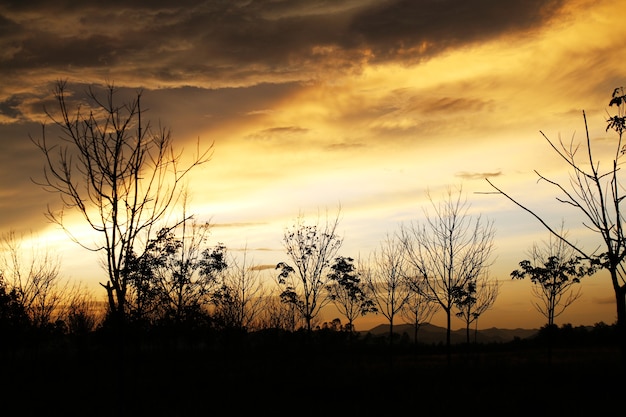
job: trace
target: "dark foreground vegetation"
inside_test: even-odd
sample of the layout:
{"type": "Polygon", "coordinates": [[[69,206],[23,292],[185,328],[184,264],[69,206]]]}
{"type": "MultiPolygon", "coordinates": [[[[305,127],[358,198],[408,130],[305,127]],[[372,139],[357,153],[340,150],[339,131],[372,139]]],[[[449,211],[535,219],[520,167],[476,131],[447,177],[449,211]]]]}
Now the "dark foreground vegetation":
{"type": "Polygon", "coordinates": [[[84,335],[55,334],[54,330],[17,339],[2,338],[3,389],[2,393],[3,415],[113,416],[118,415],[143,416],[283,415],[299,416],[346,415],[442,415],[607,415],[623,388],[613,382],[622,371],[615,327],[599,324],[591,328],[566,326],[540,330],[536,337],[504,343],[452,345],[449,353],[444,345],[416,345],[400,334],[391,346],[387,337],[324,329],[311,332],[290,332],[274,330],[252,331],[164,328],[148,332],[129,327],[122,335],[103,328],[84,335]]]}

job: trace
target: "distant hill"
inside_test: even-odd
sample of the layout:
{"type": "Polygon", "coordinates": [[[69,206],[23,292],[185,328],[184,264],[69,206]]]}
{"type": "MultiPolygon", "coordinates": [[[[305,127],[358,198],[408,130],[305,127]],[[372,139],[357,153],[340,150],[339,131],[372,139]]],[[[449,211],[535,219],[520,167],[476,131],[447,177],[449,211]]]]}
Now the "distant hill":
{"type": "MultiPolygon", "coordinates": [[[[512,341],[516,338],[525,339],[536,335],[539,329],[508,329],[490,328],[488,329],[478,330],[476,337],[476,343],[504,343],[512,341]]],[[[418,343],[432,344],[445,343],[446,339],[446,328],[426,323],[420,326],[417,335],[418,343]]],[[[466,342],[466,329],[451,330],[451,343],[456,344],[466,342]]],[[[361,332],[363,335],[369,333],[375,336],[382,336],[389,332],[389,324],[381,324],[369,330],[361,332]]],[[[394,325],[394,333],[401,334],[406,333],[412,339],[414,335],[414,329],[413,325],[407,324],[394,325]]],[[[470,329],[470,338],[473,343],[475,334],[473,329],[470,329]]]]}

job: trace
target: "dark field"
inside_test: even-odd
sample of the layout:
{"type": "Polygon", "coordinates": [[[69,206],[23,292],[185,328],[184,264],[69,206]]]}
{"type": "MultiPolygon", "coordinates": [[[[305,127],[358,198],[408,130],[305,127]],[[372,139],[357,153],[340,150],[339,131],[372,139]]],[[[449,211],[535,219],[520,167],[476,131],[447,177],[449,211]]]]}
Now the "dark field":
{"type": "Polygon", "coordinates": [[[603,416],[621,404],[625,388],[622,379],[619,350],[611,344],[580,343],[570,346],[554,345],[549,362],[547,348],[543,343],[519,341],[501,344],[452,346],[449,362],[445,346],[400,344],[390,347],[384,339],[351,341],[283,335],[256,340],[249,335],[212,339],[158,343],[153,340],[126,339],[121,346],[111,342],[49,343],[3,352],[2,416],[176,416],[281,415],[298,416],[427,415],[562,416],[579,415],[603,416]]]}

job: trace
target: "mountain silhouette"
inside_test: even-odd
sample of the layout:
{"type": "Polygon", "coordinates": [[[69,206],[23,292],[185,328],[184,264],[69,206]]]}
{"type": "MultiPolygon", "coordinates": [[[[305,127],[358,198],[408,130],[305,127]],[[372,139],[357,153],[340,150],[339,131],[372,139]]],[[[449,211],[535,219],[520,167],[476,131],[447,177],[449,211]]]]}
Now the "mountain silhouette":
{"type": "MultiPolygon", "coordinates": [[[[480,343],[504,343],[513,341],[517,338],[522,339],[533,337],[538,333],[539,329],[501,329],[493,327],[493,328],[479,330],[476,334],[474,329],[470,329],[470,341],[480,343]]],[[[426,344],[446,343],[446,328],[426,323],[420,326],[417,335],[418,342],[426,344]]],[[[414,326],[410,324],[402,324],[398,325],[394,325],[394,333],[402,335],[406,333],[408,337],[412,340],[414,335],[414,326]]],[[[451,344],[465,343],[467,339],[465,328],[455,330],[451,330],[451,344]]],[[[364,335],[368,333],[374,336],[382,336],[389,333],[389,324],[381,324],[369,330],[361,332],[364,335]]]]}

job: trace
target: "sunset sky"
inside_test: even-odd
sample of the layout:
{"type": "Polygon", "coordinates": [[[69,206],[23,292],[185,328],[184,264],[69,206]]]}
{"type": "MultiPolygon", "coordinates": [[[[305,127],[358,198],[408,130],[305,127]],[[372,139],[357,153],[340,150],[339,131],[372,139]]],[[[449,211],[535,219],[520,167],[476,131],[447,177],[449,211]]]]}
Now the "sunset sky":
{"type": "MultiPolygon", "coordinates": [[[[52,91],[57,80],[66,79],[73,99],[81,100],[88,85],[113,82],[127,98],[141,88],[150,121],[171,128],[175,145],[192,154],[199,139],[201,146],[215,145],[212,160],[188,177],[192,212],[213,224],[211,242],[223,242],[235,253],[246,246],[256,264],[271,265],[287,260],[281,241],[283,231],[300,212],[314,219],[319,212],[342,210],[339,231],[345,239],[341,254],[354,257],[367,255],[404,222],[423,221],[428,189],[435,198],[442,197],[446,187],[463,187],[474,212],[494,221],[496,258],[490,275],[503,283],[495,307],[480,318],[479,328],[540,327],[547,320],[533,309],[529,282],[512,281],[509,275],[533,244],[549,237],[534,218],[501,196],[492,194],[487,178],[558,226],[563,219],[571,237],[589,248],[597,244],[584,229],[577,214],[556,201],[556,189],[538,181],[534,170],[567,184],[567,172],[539,131],[556,140],[584,140],[583,109],[599,156],[610,147],[616,133],[604,132],[612,89],[626,85],[625,0],[542,1],[538,0],[396,0],[132,1],[45,1],[0,3],[0,230],[31,234],[61,251],[64,276],[84,282],[100,297],[105,276],[94,256],[72,243],[43,217],[47,205],[59,205],[58,196],[41,190],[30,178],[41,178],[44,159],[28,137],[40,137],[44,106],[54,107],[52,91]]],[[[555,322],[587,325],[615,322],[614,294],[607,275],[601,273],[582,282],[582,296],[555,322]]],[[[372,327],[372,318],[359,318],[356,329],[372,327]]],[[[443,315],[434,324],[444,325],[443,315]]]]}

